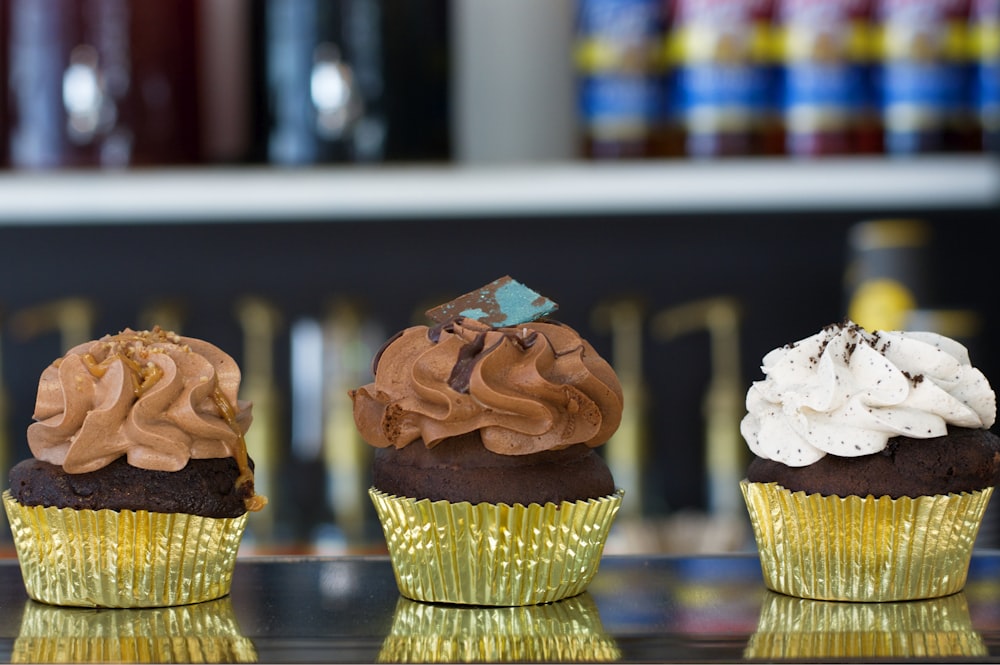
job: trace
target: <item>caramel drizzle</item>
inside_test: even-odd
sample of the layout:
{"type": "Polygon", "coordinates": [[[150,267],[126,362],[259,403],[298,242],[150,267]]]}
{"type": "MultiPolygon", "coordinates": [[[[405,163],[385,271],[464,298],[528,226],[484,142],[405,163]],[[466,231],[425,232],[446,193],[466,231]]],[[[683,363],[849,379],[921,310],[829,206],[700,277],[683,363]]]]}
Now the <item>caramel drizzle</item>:
{"type": "Polygon", "coordinates": [[[141,365],[127,355],[120,352],[116,352],[98,363],[91,353],[82,354],[81,358],[91,375],[98,379],[103,377],[107,370],[115,359],[121,359],[130,370],[129,375],[133,385],[133,392],[136,398],[140,398],[147,391],[163,376],[163,369],[151,362],[141,365]]]}
{"type": "Polygon", "coordinates": [[[217,386],[213,392],[213,399],[222,417],[237,436],[238,444],[233,452],[236,461],[240,472],[234,485],[238,491],[245,485],[249,484],[250,496],[243,500],[248,511],[255,512],[261,510],[268,502],[267,497],[254,493],[254,476],[249,464],[247,449],[245,438],[236,421],[235,410],[217,386]]]}
{"type": "MultiPolygon", "coordinates": [[[[243,500],[247,510],[254,512],[261,510],[268,502],[267,497],[254,493],[254,475],[250,467],[245,437],[236,421],[235,409],[216,385],[212,398],[222,418],[237,437],[237,444],[232,452],[240,471],[234,485],[238,491],[248,484],[250,495],[243,500]]],[[[134,394],[137,400],[163,376],[163,370],[157,365],[151,362],[141,365],[126,352],[116,350],[99,363],[91,353],[82,354],[81,358],[91,375],[99,379],[103,377],[115,359],[120,358],[130,371],[134,394]]],[[[129,338],[129,341],[145,341],[141,335],[129,338]]],[[[157,327],[153,332],[154,335],[161,334],[157,327]]]]}

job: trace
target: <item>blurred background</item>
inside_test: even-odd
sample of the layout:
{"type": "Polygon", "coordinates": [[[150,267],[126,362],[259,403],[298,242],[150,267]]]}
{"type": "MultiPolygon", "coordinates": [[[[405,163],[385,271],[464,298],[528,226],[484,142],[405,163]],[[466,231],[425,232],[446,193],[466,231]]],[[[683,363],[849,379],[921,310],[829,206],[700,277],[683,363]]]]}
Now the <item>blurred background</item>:
{"type": "MultiPolygon", "coordinates": [[[[627,394],[624,425],[602,451],[627,494],[608,552],[715,552],[748,549],[750,534],[737,484],[749,457],[738,431],[745,393],[766,352],[849,316],[868,327],[936,329],[968,344],[975,364],[1000,383],[996,254],[989,231],[1000,210],[1000,3],[996,0],[532,0],[423,2],[400,0],[0,0],[0,366],[0,472],[29,455],[25,439],[40,371],[71,345],[128,327],[161,326],[214,342],[231,353],[244,369],[243,397],[256,403],[248,443],[269,508],[253,515],[244,548],[250,553],[377,553],[385,547],[367,496],[370,450],[355,434],[347,391],[370,380],[370,358],[392,332],[423,319],[423,311],[507,273],[559,303],[558,318],[576,328],[616,367],[627,394]]],[[[1000,526],[988,517],[978,543],[1000,546],[1000,526]]],[[[12,556],[9,530],[3,526],[0,552],[12,556]]]]}

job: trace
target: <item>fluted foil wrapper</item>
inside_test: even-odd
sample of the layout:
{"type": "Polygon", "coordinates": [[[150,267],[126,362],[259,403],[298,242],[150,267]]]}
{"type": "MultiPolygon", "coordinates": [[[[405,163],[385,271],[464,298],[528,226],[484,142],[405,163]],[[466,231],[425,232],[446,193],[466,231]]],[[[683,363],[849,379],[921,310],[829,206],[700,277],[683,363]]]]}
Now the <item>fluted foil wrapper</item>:
{"type": "Polygon", "coordinates": [[[759,553],[765,586],[780,593],[809,599],[877,602],[934,598],[956,593],[964,588],[974,542],[994,488],[968,493],[893,499],[888,497],[828,496],[789,491],[776,483],[752,483],[745,480],[741,483],[759,553]]]}
{"type": "Polygon", "coordinates": [[[750,639],[744,653],[744,658],[766,660],[851,658],[870,659],[983,657],[988,653],[983,637],[973,628],[964,591],[937,599],[887,603],[851,603],[802,599],[768,592],[764,600],[757,629],[750,639]]]}
{"type": "Polygon", "coordinates": [[[397,603],[391,631],[385,640],[378,657],[378,662],[611,662],[621,659],[621,652],[613,638],[604,633],[598,609],[592,598],[585,593],[549,604],[511,607],[475,607],[421,603],[401,597],[397,603]]]}
{"type": "Polygon", "coordinates": [[[11,652],[11,663],[91,663],[114,662],[151,663],[248,663],[257,661],[257,653],[252,641],[242,635],[229,597],[185,606],[133,609],[87,609],[51,606],[30,601],[26,604],[20,630],[11,652]]]}
{"type": "Polygon", "coordinates": [[[404,597],[421,601],[494,606],[519,606],[550,602],[583,593],[597,571],[610,528],[621,504],[623,492],[589,501],[520,505],[419,500],[388,495],[372,487],[369,492],[384,532],[399,591],[404,597]]]}
{"type": "Polygon", "coordinates": [[[229,593],[237,553],[249,514],[230,519],[210,518],[178,513],[173,514],[138,511],[87,510],[21,505],[5,490],[3,497],[27,593],[33,600],[56,605],[90,607],[155,607],[180,605],[221,598],[229,593]]]}

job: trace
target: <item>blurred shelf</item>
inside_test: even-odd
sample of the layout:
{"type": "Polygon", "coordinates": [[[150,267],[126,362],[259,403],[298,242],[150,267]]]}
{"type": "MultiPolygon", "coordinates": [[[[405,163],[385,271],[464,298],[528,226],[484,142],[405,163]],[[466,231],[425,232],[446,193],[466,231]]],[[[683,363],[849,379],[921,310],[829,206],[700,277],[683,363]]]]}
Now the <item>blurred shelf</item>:
{"type": "Polygon", "coordinates": [[[963,155],[904,159],[847,158],[806,161],[755,158],[706,162],[654,161],[477,166],[370,166],[298,168],[249,167],[28,172],[12,171],[0,173],[0,226],[51,224],[127,224],[147,222],[226,222],[415,219],[501,215],[654,214],[840,210],[913,210],[991,208],[1000,206],[1000,161],[995,156],[963,155]]]}

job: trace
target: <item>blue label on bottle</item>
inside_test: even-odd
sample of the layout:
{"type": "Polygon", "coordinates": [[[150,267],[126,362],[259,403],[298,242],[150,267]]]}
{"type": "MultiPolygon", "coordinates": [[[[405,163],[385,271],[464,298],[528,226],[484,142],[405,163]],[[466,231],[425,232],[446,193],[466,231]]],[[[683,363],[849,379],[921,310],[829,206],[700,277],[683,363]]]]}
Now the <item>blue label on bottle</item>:
{"type": "Polygon", "coordinates": [[[974,89],[974,103],[981,115],[1000,115],[1000,59],[994,60],[981,62],[977,68],[974,89]]]}
{"type": "Polygon", "coordinates": [[[860,110],[866,104],[868,95],[866,73],[863,67],[844,63],[826,63],[804,62],[791,64],[783,71],[781,100],[785,109],[809,107],[850,111],[860,110]]]}
{"type": "Polygon", "coordinates": [[[767,108],[770,97],[770,76],[768,70],[761,66],[741,64],[696,63],[681,66],[675,71],[673,79],[672,105],[675,112],[682,115],[697,109],[708,109],[757,113],[767,108]]]}
{"type": "Polygon", "coordinates": [[[658,38],[662,29],[661,17],[662,9],[660,0],[579,0],[577,12],[577,35],[600,38],[619,43],[633,43],[658,38]]]}
{"type": "Polygon", "coordinates": [[[915,62],[909,61],[893,62],[883,63],[881,74],[882,106],[887,110],[900,106],[921,107],[933,112],[947,112],[960,110],[966,102],[967,85],[968,81],[965,69],[959,64],[943,62],[915,62]]]}
{"type": "Polygon", "coordinates": [[[659,84],[654,78],[638,75],[626,75],[613,73],[586,77],[580,83],[579,107],[585,124],[610,126],[619,125],[649,126],[661,112],[662,105],[659,84]]]}

